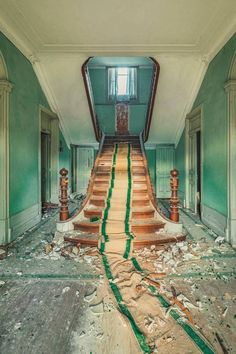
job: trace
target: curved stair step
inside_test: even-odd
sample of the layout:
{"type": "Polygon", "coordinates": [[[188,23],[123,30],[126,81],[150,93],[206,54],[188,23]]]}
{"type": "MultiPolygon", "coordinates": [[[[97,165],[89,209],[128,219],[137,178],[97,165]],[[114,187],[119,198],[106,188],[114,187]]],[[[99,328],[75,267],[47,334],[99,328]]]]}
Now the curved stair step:
{"type": "Polygon", "coordinates": [[[89,208],[84,210],[84,216],[89,219],[95,217],[101,218],[103,214],[103,210],[105,209],[96,207],[94,208],[89,208]]]}
{"type": "Polygon", "coordinates": [[[131,224],[131,228],[132,232],[137,233],[150,233],[155,232],[159,230],[164,228],[165,224],[161,221],[160,221],[153,219],[146,219],[145,221],[143,220],[132,220],[131,224]]]}
{"type": "Polygon", "coordinates": [[[106,201],[104,197],[102,196],[92,196],[89,200],[89,204],[96,206],[98,206],[105,207],[106,203],[106,201]]]}
{"type": "Polygon", "coordinates": [[[96,234],[100,233],[99,232],[100,226],[100,221],[98,222],[92,222],[84,220],[76,222],[73,223],[74,227],[74,230],[79,230],[85,232],[96,234]]]}
{"type": "Polygon", "coordinates": [[[149,207],[144,207],[140,208],[133,208],[132,211],[132,220],[139,219],[149,219],[154,217],[155,211],[153,208],[149,207]]]}

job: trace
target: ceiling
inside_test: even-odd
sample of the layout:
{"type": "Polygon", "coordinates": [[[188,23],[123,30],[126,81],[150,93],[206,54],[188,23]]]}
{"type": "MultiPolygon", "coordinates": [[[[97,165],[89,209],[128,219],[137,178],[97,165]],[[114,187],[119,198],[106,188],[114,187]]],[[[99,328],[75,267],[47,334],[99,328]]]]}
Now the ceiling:
{"type": "Polygon", "coordinates": [[[64,134],[68,143],[81,144],[95,142],[81,72],[81,65],[90,56],[115,57],[152,56],[160,63],[160,75],[149,141],[161,143],[177,143],[183,128],[184,120],[192,105],[209,62],[236,30],[236,0],[129,0],[124,2],[111,0],[42,0],[38,1],[26,0],[0,0],[0,29],[31,61],[44,91],[53,110],[58,114],[64,134]]]}

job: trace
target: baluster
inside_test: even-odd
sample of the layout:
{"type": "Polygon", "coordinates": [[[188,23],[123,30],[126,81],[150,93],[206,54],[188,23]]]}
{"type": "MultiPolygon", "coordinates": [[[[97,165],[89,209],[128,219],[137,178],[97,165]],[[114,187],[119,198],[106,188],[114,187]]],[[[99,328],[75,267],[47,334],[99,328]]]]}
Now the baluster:
{"type": "Polygon", "coordinates": [[[64,221],[68,219],[69,218],[68,201],[68,179],[67,174],[68,176],[68,170],[64,168],[62,168],[59,172],[61,176],[60,179],[60,199],[59,199],[61,204],[60,207],[60,221],[64,221]]]}
{"type": "Polygon", "coordinates": [[[171,176],[170,181],[171,192],[170,205],[170,219],[175,222],[178,222],[179,220],[179,209],[178,205],[179,205],[178,193],[179,179],[178,180],[179,173],[177,169],[174,169],[170,171],[171,176]]]}

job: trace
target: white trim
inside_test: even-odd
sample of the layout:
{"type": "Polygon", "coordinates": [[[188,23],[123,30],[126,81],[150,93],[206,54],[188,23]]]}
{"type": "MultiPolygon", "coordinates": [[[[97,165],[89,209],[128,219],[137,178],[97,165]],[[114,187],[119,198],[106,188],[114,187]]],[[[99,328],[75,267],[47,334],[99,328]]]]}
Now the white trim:
{"type": "Polygon", "coordinates": [[[10,242],[10,234],[9,211],[9,95],[12,89],[12,86],[10,82],[6,80],[0,80],[0,244],[5,244],[10,242]]]}
{"type": "Polygon", "coordinates": [[[236,184],[235,180],[236,172],[236,78],[234,77],[236,70],[236,54],[233,59],[230,71],[229,79],[225,86],[228,98],[227,133],[227,169],[228,173],[227,182],[227,196],[228,204],[226,240],[236,247],[236,184]]]}
{"type": "Polygon", "coordinates": [[[202,204],[202,222],[211,229],[218,235],[223,236],[225,236],[226,232],[227,221],[227,217],[220,213],[214,209],[202,204]]]}
{"type": "Polygon", "coordinates": [[[50,121],[51,145],[51,155],[50,159],[51,161],[50,165],[51,165],[50,171],[51,169],[51,189],[50,196],[51,194],[50,202],[58,204],[59,202],[59,196],[58,198],[59,192],[59,154],[59,123],[57,115],[46,108],[40,104],[39,109],[39,165],[39,205],[41,205],[41,139],[42,123],[41,119],[42,115],[42,112],[47,114],[48,118],[50,121]]]}
{"type": "Polygon", "coordinates": [[[23,233],[27,230],[39,223],[41,219],[41,207],[38,203],[10,217],[11,233],[11,241],[23,233]]]}
{"type": "MultiPolygon", "coordinates": [[[[194,138],[197,131],[201,131],[201,188],[201,200],[203,200],[203,167],[202,169],[203,163],[203,123],[202,125],[203,117],[203,110],[202,105],[200,105],[187,115],[186,119],[185,142],[185,207],[189,209],[191,204],[190,197],[190,185],[189,181],[190,179],[189,174],[190,168],[190,162],[191,156],[196,155],[196,146],[194,146],[194,151],[191,152],[190,137],[194,138]]],[[[197,206],[196,197],[194,203],[195,206],[193,211],[196,212],[197,206]]],[[[195,185],[196,187],[196,182],[195,185]]]]}

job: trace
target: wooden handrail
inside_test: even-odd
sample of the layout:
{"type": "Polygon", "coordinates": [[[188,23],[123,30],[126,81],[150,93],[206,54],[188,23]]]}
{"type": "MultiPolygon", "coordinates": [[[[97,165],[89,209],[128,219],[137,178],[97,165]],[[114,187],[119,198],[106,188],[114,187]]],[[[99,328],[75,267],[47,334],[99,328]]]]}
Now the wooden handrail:
{"type": "Polygon", "coordinates": [[[148,57],[153,61],[154,65],[154,67],[152,80],[151,91],[149,98],[148,108],[147,110],[145,126],[143,139],[145,143],[148,139],[150,129],[153,113],[154,106],[157,89],[158,79],[159,79],[160,67],[159,63],[152,57],[148,57]]]}
{"type": "Polygon", "coordinates": [[[79,215],[84,208],[88,201],[91,195],[91,193],[93,189],[95,176],[95,171],[96,173],[99,161],[105,138],[105,134],[103,132],[100,141],[98,153],[94,162],[93,169],[92,167],[91,173],[91,177],[90,177],[87,189],[86,198],[85,198],[80,206],[80,207],[74,215],[65,221],[67,222],[73,219],[78,215],[79,215]]]}
{"type": "Polygon", "coordinates": [[[91,117],[94,130],[97,142],[98,141],[100,141],[102,135],[101,132],[96,114],[93,100],[92,99],[93,96],[92,96],[90,80],[89,81],[88,69],[87,65],[91,58],[93,58],[94,57],[89,57],[84,63],[82,66],[81,70],[85,88],[86,94],[90,112],[91,117]]]}
{"type": "MultiPolygon", "coordinates": [[[[146,171],[147,181],[147,185],[148,195],[154,208],[165,220],[170,221],[170,219],[167,218],[158,207],[157,202],[156,193],[155,195],[154,189],[152,184],[151,179],[149,172],[147,160],[145,150],[143,139],[143,136],[144,132],[141,132],[139,136],[141,149],[143,157],[144,166],[146,171]]],[[[171,222],[176,223],[172,219],[171,222]]]]}
{"type": "Polygon", "coordinates": [[[144,145],[143,138],[143,131],[139,136],[141,149],[143,157],[144,166],[146,171],[147,181],[147,186],[149,198],[150,198],[152,203],[156,210],[157,208],[156,198],[155,194],[154,189],[152,184],[148,166],[147,161],[144,145]]]}

